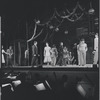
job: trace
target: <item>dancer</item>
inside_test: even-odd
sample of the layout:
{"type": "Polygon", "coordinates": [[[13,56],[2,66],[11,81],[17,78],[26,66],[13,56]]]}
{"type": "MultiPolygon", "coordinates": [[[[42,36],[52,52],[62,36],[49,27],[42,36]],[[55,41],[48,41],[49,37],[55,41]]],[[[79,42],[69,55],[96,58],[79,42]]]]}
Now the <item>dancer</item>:
{"type": "Polygon", "coordinates": [[[98,62],[98,33],[95,34],[94,43],[94,51],[93,52],[94,56],[93,60],[93,64],[97,64],[98,62]]]}
{"type": "Polygon", "coordinates": [[[34,67],[38,67],[38,52],[37,41],[34,41],[34,45],[32,47],[32,57],[31,66],[34,67]]]}
{"type": "Polygon", "coordinates": [[[74,60],[73,62],[74,58],[74,57],[70,51],[69,53],[68,64],[74,64],[74,60]]]}
{"type": "Polygon", "coordinates": [[[6,66],[5,65],[5,59],[4,54],[10,55],[6,52],[5,51],[3,48],[3,45],[2,47],[2,67],[6,66]]]}
{"type": "Polygon", "coordinates": [[[44,63],[47,63],[48,66],[51,62],[51,48],[48,43],[46,43],[46,47],[44,49],[44,63]]]}
{"type": "Polygon", "coordinates": [[[27,66],[28,65],[29,57],[29,49],[26,49],[25,52],[25,65],[27,66]]]}
{"type": "Polygon", "coordinates": [[[12,67],[13,65],[13,51],[12,46],[9,46],[9,49],[7,49],[7,53],[10,55],[7,55],[7,63],[8,67],[12,67]]]}
{"type": "Polygon", "coordinates": [[[68,60],[69,58],[69,52],[66,46],[65,46],[63,50],[63,65],[67,66],[65,65],[69,64],[68,60]]]}
{"type": "Polygon", "coordinates": [[[78,60],[77,47],[77,43],[74,43],[73,51],[73,55],[74,59],[73,60],[73,64],[79,65],[78,64],[78,60]]]}
{"type": "Polygon", "coordinates": [[[58,52],[57,49],[55,45],[54,44],[51,50],[51,65],[54,66],[56,65],[56,60],[58,56],[58,52]]]}
{"type": "Polygon", "coordinates": [[[62,61],[63,57],[63,42],[60,42],[60,45],[58,51],[58,60],[57,64],[61,66],[63,65],[63,59],[62,61]]]}
{"type": "Polygon", "coordinates": [[[86,56],[87,48],[87,44],[86,44],[84,39],[81,39],[80,43],[77,45],[78,57],[78,62],[79,66],[85,66],[86,64],[86,56]]]}

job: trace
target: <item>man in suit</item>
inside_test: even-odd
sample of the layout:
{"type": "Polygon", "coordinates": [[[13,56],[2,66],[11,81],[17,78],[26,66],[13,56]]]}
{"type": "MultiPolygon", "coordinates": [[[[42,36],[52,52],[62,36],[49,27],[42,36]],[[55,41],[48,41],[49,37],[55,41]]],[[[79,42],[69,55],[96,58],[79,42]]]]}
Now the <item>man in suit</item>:
{"type": "Polygon", "coordinates": [[[63,42],[60,42],[60,45],[58,51],[58,60],[57,64],[61,66],[63,65],[63,59],[62,61],[63,57],[63,42]]]}
{"type": "Polygon", "coordinates": [[[32,59],[31,63],[32,67],[38,66],[38,52],[37,41],[34,41],[34,45],[32,47],[32,59]]]}

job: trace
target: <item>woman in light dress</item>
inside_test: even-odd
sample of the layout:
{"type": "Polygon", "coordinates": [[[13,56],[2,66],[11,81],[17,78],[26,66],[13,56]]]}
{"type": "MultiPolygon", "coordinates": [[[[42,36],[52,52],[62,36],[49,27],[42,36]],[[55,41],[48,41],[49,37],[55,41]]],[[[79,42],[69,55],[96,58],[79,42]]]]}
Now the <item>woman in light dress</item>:
{"type": "Polygon", "coordinates": [[[46,45],[44,48],[44,63],[47,63],[48,66],[51,62],[51,48],[47,42],[46,45]]]}
{"type": "Polygon", "coordinates": [[[2,67],[5,66],[5,59],[4,54],[10,55],[8,54],[10,53],[5,52],[4,48],[3,50],[3,45],[2,47],[2,67]]]}

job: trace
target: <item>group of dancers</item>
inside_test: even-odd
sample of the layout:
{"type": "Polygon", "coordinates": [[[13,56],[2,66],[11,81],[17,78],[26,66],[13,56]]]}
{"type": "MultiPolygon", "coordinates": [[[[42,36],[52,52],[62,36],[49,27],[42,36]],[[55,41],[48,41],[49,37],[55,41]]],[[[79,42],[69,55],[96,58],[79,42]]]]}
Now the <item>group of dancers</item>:
{"type": "MultiPolygon", "coordinates": [[[[76,42],[74,45],[72,52],[70,51],[69,50],[66,46],[64,46],[63,42],[60,42],[60,46],[57,48],[55,44],[54,44],[50,47],[48,42],[46,42],[44,49],[44,51],[43,56],[44,54],[43,60],[42,58],[44,64],[55,66],[55,65],[64,66],[71,64],[71,65],[74,64],[81,66],[85,66],[86,64],[86,56],[88,48],[86,42],[85,44],[85,39],[81,39],[79,43],[77,44],[76,42]]],[[[3,45],[2,47],[2,65],[4,66],[5,63],[4,54],[8,55],[7,56],[7,66],[12,66],[13,64],[12,59],[13,51],[12,46],[9,46],[9,50],[8,48],[6,52],[3,48],[3,45]]],[[[38,42],[36,41],[34,41],[34,44],[32,46],[32,53],[31,66],[33,67],[38,66],[38,59],[40,55],[39,56],[38,49],[38,45],[37,47],[38,42]]],[[[94,50],[93,52],[94,56],[93,60],[93,64],[97,64],[98,62],[98,34],[95,34],[94,43],[94,50]]],[[[29,61],[29,49],[25,50],[25,65],[28,65],[29,61]]]]}
{"type": "Polygon", "coordinates": [[[10,47],[5,51],[2,45],[2,67],[5,67],[6,65],[10,67],[14,66],[13,65],[13,51],[12,46],[8,46],[10,47]],[[6,60],[4,59],[6,58],[6,60]],[[5,55],[4,56],[4,54],[5,54],[5,55]],[[6,54],[6,57],[5,56],[6,54]]]}
{"type": "MultiPolygon", "coordinates": [[[[65,46],[63,46],[63,42],[61,42],[59,47],[58,50],[55,44],[52,45],[52,47],[50,47],[48,42],[46,42],[44,49],[44,56],[43,63],[49,65],[55,66],[56,65],[61,65],[59,66],[65,65],[66,66],[68,64],[72,64],[72,62],[74,58],[75,57],[71,55],[73,54],[67,50],[69,49],[65,46]]],[[[32,59],[31,64],[33,68],[36,64],[37,67],[38,63],[38,56],[39,56],[38,52],[37,41],[34,41],[34,45],[32,47],[32,59]]]]}
{"type": "MultiPolygon", "coordinates": [[[[46,42],[44,49],[44,56],[43,63],[49,65],[55,66],[56,65],[63,66],[63,65],[65,66],[71,64],[75,64],[81,66],[86,66],[86,56],[88,48],[86,42],[85,44],[85,39],[82,38],[78,44],[76,43],[75,43],[73,48],[73,52],[70,52],[66,46],[64,46],[63,42],[60,42],[60,45],[58,49],[54,43],[52,46],[53,47],[50,47],[48,42],[46,42]]],[[[38,56],[41,56],[38,53],[37,41],[34,41],[34,43],[32,47],[32,58],[31,65],[32,67],[37,66],[38,66],[38,56]]],[[[98,34],[95,34],[94,43],[94,48],[93,52],[94,56],[93,60],[93,64],[97,64],[98,62],[98,34]]],[[[24,51],[27,52],[27,55],[29,50],[24,51]]]]}

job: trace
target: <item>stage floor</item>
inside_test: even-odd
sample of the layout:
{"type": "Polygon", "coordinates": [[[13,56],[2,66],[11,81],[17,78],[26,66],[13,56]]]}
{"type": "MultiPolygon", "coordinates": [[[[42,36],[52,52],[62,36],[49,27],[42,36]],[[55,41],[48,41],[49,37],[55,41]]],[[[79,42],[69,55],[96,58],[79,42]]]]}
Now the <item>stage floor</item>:
{"type": "MultiPolygon", "coordinates": [[[[61,66],[57,65],[56,66],[46,65],[39,65],[39,67],[46,68],[93,68],[93,64],[87,64],[84,66],[72,65],[61,66]]],[[[31,68],[31,66],[13,66],[13,68],[31,68]]],[[[34,67],[35,69],[35,66],[34,67]]],[[[7,68],[7,67],[6,66],[6,68],[7,68]]]]}

